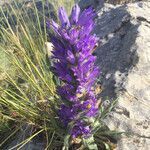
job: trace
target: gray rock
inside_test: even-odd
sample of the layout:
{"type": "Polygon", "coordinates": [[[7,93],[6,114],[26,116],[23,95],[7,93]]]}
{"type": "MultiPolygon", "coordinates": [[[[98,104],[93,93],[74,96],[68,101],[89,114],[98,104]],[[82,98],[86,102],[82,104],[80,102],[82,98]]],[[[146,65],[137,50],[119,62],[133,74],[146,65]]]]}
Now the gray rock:
{"type": "Polygon", "coordinates": [[[150,149],[150,2],[141,2],[137,3],[121,6],[114,6],[109,4],[105,4],[104,8],[98,11],[97,25],[95,29],[95,33],[97,33],[100,38],[101,43],[99,48],[97,49],[96,54],[98,58],[97,64],[101,67],[101,74],[100,81],[103,87],[103,91],[101,95],[103,99],[107,99],[107,95],[111,100],[118,98],[118,105],[112,114],[105,120],[111,129],[115,129],[121,131],[129,132],[134,136],[127,137],[123,136],[118,143],[118,150],[146,150],[150,149]]]}
{"type": "Polygon", "coordinates": [[[115,4],[124,4],[136,2],[143,1],[149,1],[147,0],[104,0],[109,3],[117,5],[115,4]]]}
{"type": "Polygon", "coordinates": [[[97,8],[97,5],[99,9],[103,7],[104,3],[105,0],[76,0],[76,2],[78,2],[81,8],[84,9],[91,6],[94,8],[97,8]]]}

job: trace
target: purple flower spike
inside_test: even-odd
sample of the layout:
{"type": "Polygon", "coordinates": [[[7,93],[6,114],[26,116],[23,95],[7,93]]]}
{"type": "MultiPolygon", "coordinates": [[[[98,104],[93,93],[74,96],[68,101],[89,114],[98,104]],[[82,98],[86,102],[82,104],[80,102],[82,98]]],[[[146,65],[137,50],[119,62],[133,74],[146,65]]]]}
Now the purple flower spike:
{"type": "Polygon", "coordinates": [[[70,26],[70,22],[68,18],[67,14],[64,8],[62,7],[60,7],[59,12],[59,18],[61,22],[62,26],[63,27],[67,27],[65,26],[69,27],[70,26]]]}
{"type": "Polygon", "coordinates": [[[72,9],[71,17],[70,18],[70,22],[64,8],[61,7],[59,10],[59,16],[61,23],[60,27],[56,23],[52,21],[52,27],[55,33],[51,39],[51,43],[52,41],[54,47],[53,54],[54,64],[53,62],[54,73],[62,82],[63,80],[63,85],[57,88],[58,95],[62,98],[62,104],[58,113],[60,120],[64,126],[68,128],[69,125],[72,124],[71,130],[69,126],[71,136],[74,138],[81,136],[83,137],[87,137],[91,134],[92,126],[91,122],[86,121],[90,118],[95,119],[98,114],[98,108],[97,106],[98,102],[92,86],[94,85],[96,79],[99,75],[99,68],[95,66],[96,56],[91,55],[97,46],[98,40],[97,36],[90,34],[94,27],[94,21],[95,13],[93,9],[89,8],[85,10],[80,14],[80,7],[76,4],[72,9]]]}

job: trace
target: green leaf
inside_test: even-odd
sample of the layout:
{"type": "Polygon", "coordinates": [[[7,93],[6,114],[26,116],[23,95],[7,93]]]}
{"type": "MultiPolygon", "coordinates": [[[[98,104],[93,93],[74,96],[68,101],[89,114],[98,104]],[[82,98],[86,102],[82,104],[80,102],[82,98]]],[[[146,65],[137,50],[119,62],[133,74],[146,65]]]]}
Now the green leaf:
{"type": "Polygon", "coordinates": [[[106,118],[109,113],[114,109],[118,101],[117,99],[115,100],[113,100],[110,105],[106,108],[103,107],[105,106],[101,106],[100,110],[101,114],[100,119],[102,119],[106,118]]]}
{"type": "Polygon", "coordinates": [[[64,139],[64,145],[62,150],[68,150],[69,148],[70,143],[69,145],[70,142],[70,134],[67,134],[64,139]]]}
{"type": "Polygon", "coordinates": [[[106,150],[111,150],[109,144],[108,145],[105,141],[104,143],[106,150]]]}
{"type": "Polygon", "coordinates": [[[92,136],[88,138],[84,138],[82,139],[85,149],[88,148],[90,150],[98,150],[98,148],[96,144],[95,143],[94,137],[92,136]]]}

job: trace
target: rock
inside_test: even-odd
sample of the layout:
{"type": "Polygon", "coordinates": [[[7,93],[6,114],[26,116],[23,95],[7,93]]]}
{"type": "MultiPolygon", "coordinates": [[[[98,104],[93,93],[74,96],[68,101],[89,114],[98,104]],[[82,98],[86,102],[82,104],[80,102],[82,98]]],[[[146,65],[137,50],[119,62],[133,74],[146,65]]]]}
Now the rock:
{"type": "Polygon", "coordinates": [[[75,0],[76,4],[78,1],[80,6],[82,6],[80,7],[84,9],[85,8],[91,6],[95,7],[93,8],[99,7],[100,8],[101,7],[102,8],[105,1],[105,3],[109,3],[114,5],[119,4],[124,4],[136,2],[143,1],[150,1],[148,0],[75,0]]]}
{"type": "Polygon", "coordinates": [[[132,3],[130,2],[134,3],[132,2],[144,1],[148,1],[146,0],[104,0],[107,2],[113,4],[121,4],[132,3]]]}
{"type": "Polygon", "coordinates": [[[79,3],[80,7],[83,9],[84,9],[91,6],[94,8],[96,8],[98,5],[99,9],[102,8],[105,0],[80,0],[79,3]]]}
{"type": "Polygon", "coordinates": [[[105,4],[104,8],[100,11],[97,7],[98,12],[97,25],[95,29],[95,33],[100,37],[101,46],[97,49],[96,54],[98,58],[97,64],[101,67],[101,74],[100,81],[104,89],[101,95],[103,99],[107,99],[107,95],[111,100],[118,98],[118,105],[111,115],[105,120],[111,129],[115,129],[121,131],[130,132],[131,136],[130,137],[124,136],[119,140],[117,150],[146,150],[150,149],[150,83],[150,2],[140,2],[121,6],[120,5],[114,6],[109,4],[105,4]]]}

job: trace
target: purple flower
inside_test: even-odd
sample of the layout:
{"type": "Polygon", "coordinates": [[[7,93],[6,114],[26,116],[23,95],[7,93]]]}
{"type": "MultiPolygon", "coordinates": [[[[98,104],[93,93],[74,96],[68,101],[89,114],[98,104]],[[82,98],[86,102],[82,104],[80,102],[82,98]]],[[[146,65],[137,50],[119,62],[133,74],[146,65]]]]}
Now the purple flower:
{"type": "Polygon", "coordinates": [[[63,28],[68,27],[70,26],[70,22],[68,18],[67,14],[62,6],[59,10],[59,18],[61,22],[62,27],[65,27],[63,28]]]}
{"type": "Polygon", "coordinates": [[[71,136],[72,134],[73,139],[74,138],[84,135],[87,137],[90,135],[91,131],[90,126],[86,125],[86,123],[82,121],[79,120],[78,123],[77,121],[72,130],[71,136]]]}
{"type": "Polygon", "coordinates": [[[78,18],[80,13],[80,9],[78,5],[76,4],[72,9],[71,18],[71,22],[72,24],[76,24],[78,22],[78,18]]]}
{"type": "Polygon", "coordinates": [[[94,26],[94,18],[96,14],[92,8],[85,9],[81,14],[80,9],[77,3],[72,9],[70,20],[69,20],[66,12],[62,6],[59,10],[59,18],[61,22],[61,26],[60,26],[52,20],[51,25],[55,34],[51,37],[51,41],[54,45],[53,56],[54,61],[53,66],[55,75],[58,76],[61,81],[63,81],[63,85],[57,88],[57,91],[61,98],[62,102],[59,112],[59,117],[63,125],[66,127],[70,126],[72,124],[70,132],[73,138],[80,136],[84,136],[85,137],[90,135],[92,130],[92,126],[90,122],[86,121],[85,117],[86,118],[95,118],[98,114],[97,100],[92,87],[94,85],[95,81],[99,74],[99,68],[95,66],[96,56],[91,55],[97,46],[98,40],[97,36],[91,34],[94,26]]]}

